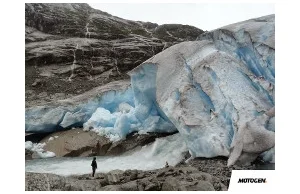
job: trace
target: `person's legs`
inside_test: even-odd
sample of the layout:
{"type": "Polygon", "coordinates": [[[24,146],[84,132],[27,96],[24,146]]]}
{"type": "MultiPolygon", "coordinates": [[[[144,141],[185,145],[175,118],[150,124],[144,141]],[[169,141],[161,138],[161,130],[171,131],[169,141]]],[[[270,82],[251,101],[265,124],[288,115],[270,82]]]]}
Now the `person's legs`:
{"type": "Polygon", "coordinates": [[[95,168],[91,169],[93,170],[92,176],[94,177],[95,172],[95,168]]]}

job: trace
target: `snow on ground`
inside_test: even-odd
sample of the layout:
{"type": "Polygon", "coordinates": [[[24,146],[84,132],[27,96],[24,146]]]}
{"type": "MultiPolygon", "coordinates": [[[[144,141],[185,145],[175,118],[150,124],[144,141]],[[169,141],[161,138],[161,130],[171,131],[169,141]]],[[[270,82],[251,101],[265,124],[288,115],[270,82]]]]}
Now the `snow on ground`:
{"type": "Polygon", "coordinates": [[[47,140],[50,141],[54,140],[54,137],[51,137],[47,140]]]}
{"type": "Polygon", "coordinates": [[[30,141],[26,141],[25,144],[25,149],[28,150],[38,153],[36,154],[41,158],[48,158],[55,157],[55,153],[48,151],[44,151],[43,147],[47,144],[43,143],[33,143],[30,141]]]}

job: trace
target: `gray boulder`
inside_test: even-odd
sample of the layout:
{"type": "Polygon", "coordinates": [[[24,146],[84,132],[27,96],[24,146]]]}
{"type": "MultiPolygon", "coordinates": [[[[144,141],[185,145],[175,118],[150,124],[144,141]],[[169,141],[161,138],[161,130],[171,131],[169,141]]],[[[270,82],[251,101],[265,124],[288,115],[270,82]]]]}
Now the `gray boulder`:
{"type": "Polygon", "coordinates": [[[111,143],[106,137],[100,136],[95,133],[90,131],[86,132],[81,129],[77,128],[78,129],[73,129],[66,131],[56,132],[48,136],[41,140],[41,143],[46,143],[44,150],[54,152],[57,157],[67,156],[68,157],[86,156],[90,156],[99,155],[97,156],[105,155],[107,151],[111,145],[111,143]],[[49,140],[50,137],[53,140],[49,140]]]}

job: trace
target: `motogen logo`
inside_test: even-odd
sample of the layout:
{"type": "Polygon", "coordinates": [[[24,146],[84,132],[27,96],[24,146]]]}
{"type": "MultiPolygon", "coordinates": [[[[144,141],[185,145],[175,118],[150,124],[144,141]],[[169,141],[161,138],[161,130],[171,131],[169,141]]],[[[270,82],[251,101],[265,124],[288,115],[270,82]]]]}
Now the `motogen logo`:
{"type": "Polygon", "coordinates": [[[238,183],[267,183],[267,182],[266,178],[239,178],[238,183]]]}

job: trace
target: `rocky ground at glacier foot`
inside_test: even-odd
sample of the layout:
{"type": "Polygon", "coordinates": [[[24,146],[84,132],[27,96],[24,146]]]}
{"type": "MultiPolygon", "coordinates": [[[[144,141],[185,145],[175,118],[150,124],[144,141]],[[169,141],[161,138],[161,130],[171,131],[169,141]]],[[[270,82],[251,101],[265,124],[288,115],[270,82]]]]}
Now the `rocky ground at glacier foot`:
{"type": "Polygon", "coordinates": [[[115,170],[108,173],[98,173],[92,178],[90,174],[82,175],[76,175],[65,177],[52,174],[34,173],[26,172],[26,176],[25,189],[29,191],[32,190],[38,190],[42,191],[47,190],[68,190],[85,191],[89,190],[116,191],[224,191],[228,189],[232,170],[250,169],[254,169],[254,165],[246,167],[240,167],[235,165],[229,168],[226,165],[226,158],[213,158],[209,159],[200,158],[191,160],[188,164],[182,162],[174,167],[163,168],[155,170],[144,171],[136,170],[129,170],[123,171],[119,170],[115,170]]]}
{"type": "MultiPolygon", "coordinates": [[[[257,169],[255,164],[245,167],[235,165],[227,167],[227,157],[203,158],[190,159],[188,163],[184,162],[190,157],[190,153],[186,152],[183,159],[177,165],[166,168],[145,171],[139,170],[114,170],[107,173],[97,173],[94,178],[89,174],[84,175],[62,176],[51,174],[26,172],[26,190],[143,190],[221,190],[227,190],[229,185],[232,170],[248,170],[257,169]]],[[[166,136],[171,134],[158,134],[154,133],[146,134],[139,134],[135,133],[128,135],[126,139],[112,143],[103,137],[97,135],[93,132],[85,132],[80,129],[74,129],[66,131],[53,133],[48,135],[41,140],[40,143],[46,143],[45,150],[55,152],[56,156],[61,157],[77,157],[98,155],[109,156],[120,155],[135,148],[150,144],[157,138],[166,136]],[[100,147],[97,144],[98,140],[101,142],[100,147]],[[59,146],[54,146],[57,144],[62,144],[59,146]]],[[[34,158],[38,155],[26,149],[25,154],[26,160],[34,158]]]]}

